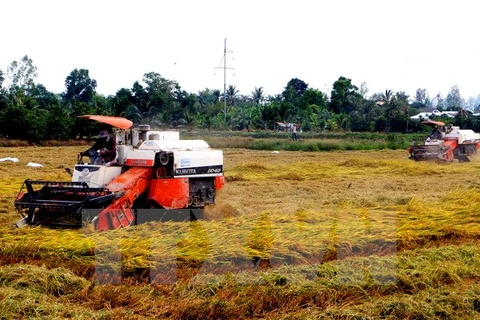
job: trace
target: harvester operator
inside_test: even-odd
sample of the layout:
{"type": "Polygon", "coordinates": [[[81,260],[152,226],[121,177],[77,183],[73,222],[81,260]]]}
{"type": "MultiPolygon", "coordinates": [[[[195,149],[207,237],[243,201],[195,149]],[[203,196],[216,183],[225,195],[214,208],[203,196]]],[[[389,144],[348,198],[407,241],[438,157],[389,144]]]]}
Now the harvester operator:
{"type": "Polygon", "coordinates": [[[442,137],[441,131],[439,130],[438,126],[434,126],[434,127],[431,133],[430,138],[433,139],[441,139],[442,137]]]}
{"type": "Polygon", "coordinates": [[[116,158],[116,141],[109,133],[108,127],[101,127],[96,143],[91,147],[85,151],[80,153],[81,156],[89,156],[90,160],[90,164],[100,165],[105,164],[110,165],[116,158]]]}

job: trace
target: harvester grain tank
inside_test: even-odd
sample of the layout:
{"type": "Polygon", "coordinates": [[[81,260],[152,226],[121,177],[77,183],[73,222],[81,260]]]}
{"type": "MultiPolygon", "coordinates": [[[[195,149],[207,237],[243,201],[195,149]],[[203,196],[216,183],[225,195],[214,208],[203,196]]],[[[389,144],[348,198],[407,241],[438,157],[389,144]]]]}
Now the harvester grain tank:
{"type": "Polygon", "coordinates": [[[150,130],[150,126],[144,125],[133,128],[133,123],[126,118],[94,115],[81,116],[116,128],[117,157],[113,163],[98,165],[84,162],[83,154],[78,155],[77,163],[74,167],[71,181],[37,181],[26,179],[15,201],[15,207],[23,217],[16,226],[29,224],[36,225],[69,227],[81,227],[85,219],[85,212],[94,212],[94,216],[88,216],[96,230],[106,230],[127,227],[136,223],[138,209],[159,209],[158,212],[189,212],[215,203],[216,192],[224,185],[223,164],[223,151],[212,149],[204,140],[181,140],[177,131],[160,131],[150,130]]]}
{"type": "Polygon", "coordinates": [[[409,158],[416,161],[431,160],[453,161],[455,159],[461,162],[470,161],[469,156],[476,154],[480,146],[480,134],[476,133],[472,130],[468,129],[461,129],[457,126],[446,126],[442,121],[423,121],[422,124],[433,127],[432,134],[421,144],[412,144],[408,149],[410,156],[409,158]]]}

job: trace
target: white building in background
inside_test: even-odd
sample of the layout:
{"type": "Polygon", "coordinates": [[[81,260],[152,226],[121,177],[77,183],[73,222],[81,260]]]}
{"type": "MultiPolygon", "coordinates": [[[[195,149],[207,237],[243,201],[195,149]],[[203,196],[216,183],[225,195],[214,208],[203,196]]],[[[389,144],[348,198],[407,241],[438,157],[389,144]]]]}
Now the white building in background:
{"type": "Polygon", "coordinates": [[[458,113],[458,111],[440,111],[436,109],[429,110],[428,109],[425,111],[410,117],[410,119],[417,120],[421,121],[430,119],[435,117],[454,118],[458,113]]]}

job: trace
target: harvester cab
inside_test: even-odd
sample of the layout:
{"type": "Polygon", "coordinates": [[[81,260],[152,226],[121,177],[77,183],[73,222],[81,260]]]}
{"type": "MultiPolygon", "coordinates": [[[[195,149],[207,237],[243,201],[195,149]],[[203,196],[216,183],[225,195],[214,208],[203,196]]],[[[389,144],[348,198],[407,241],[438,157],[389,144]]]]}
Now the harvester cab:
{"type": "Polygon", "coordinates": [[[431,160],[452,161],[456,159],[460,162],[470,161],[469,156],[476,154],[478,149],[480,146],[480,134],[476,133],[472,130],[468,129],[461,129],[457,126],[445,126],[444,122],[428,120],[421,123],[432,127],[432,132],[422,144],[412,144],[408,149],[410,156],[409,158],[416,161],[431,160]]]}
{"type": "Polygon", "coordinates": [[[107,230],[130,226],[138,222],[138,209],[158,209],[158,217],[152,217],[159,221],[166,211],[179,212],[190,212],[215,203],[216,192],[224,185],[223,164],[223,154],[221,150],[213,150],[204,140],[181,140],[177,131],[159,131],[151,130],[149,125],[140,125],[134,129],[132,121],[119,117],[87,115],[83,117],[116,127],[115,136],[117,146],[116,159],[107,165],[89,164],[80,154],[74,167],[71,181],[43,181],[25,180],[15,202],[16,209],[23,217],[16,225],[20,226],[28,224],[79,228],[86,222],[91,222],[96,230],[107,230]]]}

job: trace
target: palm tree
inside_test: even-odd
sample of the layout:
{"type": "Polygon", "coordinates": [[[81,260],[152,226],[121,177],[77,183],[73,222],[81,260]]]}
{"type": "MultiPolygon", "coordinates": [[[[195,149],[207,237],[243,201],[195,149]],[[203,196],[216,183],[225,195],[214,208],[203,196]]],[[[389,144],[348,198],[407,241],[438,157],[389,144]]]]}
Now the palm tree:
{"type": "Polygon", "coordinates": [[[230,85],[226,91],[226,97],[229,106],[233,106],[236,100],[236,97],[239,92],[239,90],[237,90],[236,86],[230,85]]]}
{"type": "Polygon", "coordinates": [[[381,100],[384,102],[390,102],[390,101],[393,96],[393,91],[389,89],[385,90],[385,93],[381,93],[380,96],[381,100]]]}
{"type": "Polygon", "coordinates": [[[263,87],[257,88],[256,86],[253,92],[252,90],[252,99],[254,102],[257,107],[264,99],[264,96],[263,87]]]}
{"type": "Polygon", "coordinates": [[[220,99],[221,93],[222,92],[218,89],[214,89],[213,91],[212,89],[212,94],[215,98],[214,103],[218,103],[220,99]]]}

